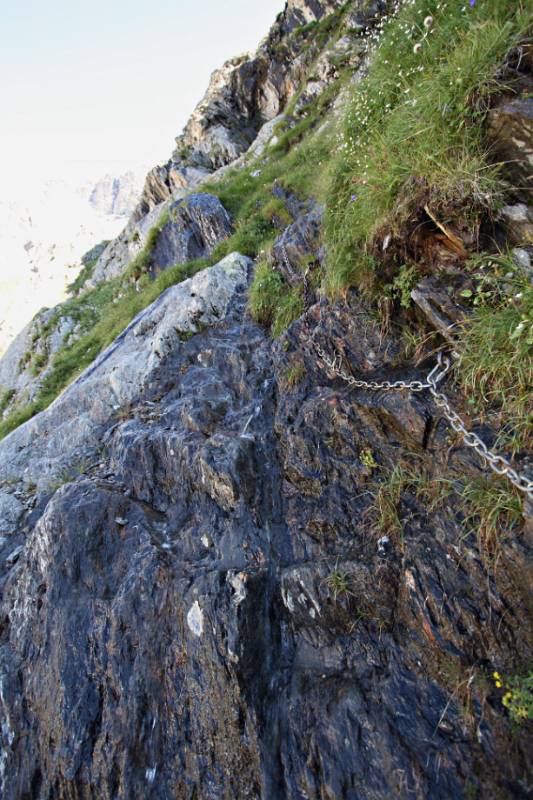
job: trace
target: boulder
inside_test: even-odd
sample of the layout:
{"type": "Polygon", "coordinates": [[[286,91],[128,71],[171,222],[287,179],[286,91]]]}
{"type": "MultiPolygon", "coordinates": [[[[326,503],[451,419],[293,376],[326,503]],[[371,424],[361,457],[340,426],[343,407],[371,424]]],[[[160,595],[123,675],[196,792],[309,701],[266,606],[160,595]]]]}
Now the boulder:
{"type": "Polygon", "coordinates": [[[178,190],[173,197],[169,197],[162,203],[154,207],[137,222],[131,221],[121,235],[108,246],[97,262],[92,276],[86,285],[93,286],[121,275],[146,244],[152,228],[158,224],[163,215],[168,215],[168,220],[161,230],[152,253],[152,264],[155,269],[161,269],[177,263],[182,263],[195,258],[207,256],[218,242],[230,235],[232,230],[230,218],[220,201],[213,195],[204,193],[194,194],[183,197],[184,192],[178,190]]]}

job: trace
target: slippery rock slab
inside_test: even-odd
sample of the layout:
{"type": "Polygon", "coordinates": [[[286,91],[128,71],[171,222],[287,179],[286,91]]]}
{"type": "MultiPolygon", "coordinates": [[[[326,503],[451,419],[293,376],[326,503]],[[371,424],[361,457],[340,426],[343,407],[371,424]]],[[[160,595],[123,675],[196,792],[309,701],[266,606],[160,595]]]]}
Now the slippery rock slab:
{"type": "Polygon", "coordinates": [[[214,266],[198,273],[194,277],[166,290],[155,302],[137,316],[120,336],[96,360],[49,408],[13,432],[0,443],[0,480],[14,475],[33,480],[40,488],[49,484],[52,475],[57,473],[74,454],[97,446],[100,432],[116,414],[140,393],[165,355],[175,348],[179,348],[186,337],[200,328],[216,323],[223,319],[235,297],[246,289],[251,260],[235,252],[214,266]]]}

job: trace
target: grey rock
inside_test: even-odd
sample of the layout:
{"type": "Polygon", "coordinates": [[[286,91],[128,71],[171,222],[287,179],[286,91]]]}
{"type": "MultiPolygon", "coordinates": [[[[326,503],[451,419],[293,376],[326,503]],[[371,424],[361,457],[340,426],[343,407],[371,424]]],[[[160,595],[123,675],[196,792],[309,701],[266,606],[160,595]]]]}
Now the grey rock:
{"type": "Polygon", "coordinates": [[[23,474],[45,490],[55,476],[59,475],[73,455],[97,446],[102,429],[116,416],[117,409],[128,405],[141,392],[162,359],[171,350],[179,346],[184,337],[223,318],[236,295],[246,287],[251,260],[233,253],[214,266],[198,273],[194,277],[168,289],[150,306],[138,315],[115,342],[46,410],[24,424],[0,442],[0,479],[23,474]]]}
{"type": "Polygon", "coordinates": [[[511,205],[507,205],[502,208],[499,213],[500,219],[504,226],[510,243],[516,245],[521,245],[533,243],[533,206],[522,203],[511,205]]]}
{"type": "Polygon", "coordinates": [[[512,183],[513,190],[517,197],[526,201],[530,200],[533,187],[533,97],[520,97],[510,100],[505,100],[488,112],[488,136],[492,143],[493,157],[504,163],[504,168],[509,179],[512,183]]]}
{"type": "Polygon", "coordinates": [[[303,282],[305,270],[313,266],[313,259],[317,264],[322,260],[323,254],[321,247],[323,208],[318,205],[314,205],[300,213],[292,224],[285,228],[272,247],[272,253],[277,268],[290,286],[295,286],[303,282]]]}
{"type": "Polygon", "coordinates": [[[169,198],[163,203],[153,208],[138,222],[131,222],[120,237],[109,245],[99,259],[88,285],[92,286],[118,276],[124,272],[128,265],[143,248],[152,228],[165,212],[171,217],[159,234],[152,256],[153,270],[163,269],[168,266],[208,255],[216,244],[231,233],[231,222],[228,214],[218,199],[214,195],[200,193],[190,195],[185,198],[169,198]]]}
{"type": "MultiPolygon", "coordinates": [[[[339,348],[353,374],[392,377],[400,346],[393,333],[384,332],[352,292],[341,305],[322,301],[309,309],[276,344],[245,316],[246,291],[235,289],[220,320],[186,342],[168,336],[157,366],[138,382],[128,418],[104,423],[97,441],[105,444],[111,470],[129,490],[129,496],[97,474],[77,478],[44,500],[23,532],[16,559],[1,565],[3,638],[0,646],[2,770],[0,792],[8,800],[30,797],[70,798],[240,798],[277,800],[370,798],[384,800],[401,795],[403,785],[436,800],[462,796],[466,775],[482,798],[511,797],[527,774],[527,749],[508,745],[512,727],[497,703],[489,711],[474,689],[471,696],[474,725],[466,727],[461,699],[452,695],[457,677],[508,662],[519,647],[529,653],[532,637],[527,624],[527,551],[519,535],[502,536],[498,580],[489,584],[475,535],[467,536],[452,499],[435,511],[409,487],[402,488],[396,506],[402,530],[377,531],[375,493],[398,460],[413,454],[417,470],[433,470],[432,478],[479,475],[479,466],[446,443],[446,433],[429,396],[353,391],[323,369],[316,357],[316,345],[339,348]],[[305,365],[305,378],[288,391],[284,377],[295,356],[305,365]],[[380,466],[375,485],[359,455],[370,448],[380,466]]],[[[152,308],[133,350],[126,347],[132,331],[115,344],[123,357],[146,358],[179,300],[152,308]]],[[[86,385],[96,405],[112,377],[101,362],[94,367],[100,381],[86,385]]],[[[420,377],[424,370],[403,367],[402,377],[420,377]]],[[[76,440],[63,438],[64,449],[75,448],[76,440]]]]}
{"type": "Polygon", "coordinates": [[[152,268],[155,272],[177,263],[184,263],[191,260],[209,255],[217,243],[231,235],[232,227],[230,218],[219,199],[213,195],[203,193],[191,195],[185,199],[176,201],[170,204],[169,209],[170,220],[163,228],[158,238],[151,257],[152,268]]]}
{"type": "Polygon", "coordinates": [[[18,522],[24,511],[24,505],[11,494],[5,491],[0,490],[0,534],[8,534],[13,532],[18,522]]]}
{"type": "Polygon", "coordinates": [[[52,309],[42,309],[11,343],[6,352],[0,359],[0,395],[5,392],[9,393],[10,401],[6,404],[3,414],[7,415],[16,405],[33,400],[50,367],[50,363],[53,357],[75,330],[76,324],[72,318],[62,313],[62,305],[52,309]],[[37,357],[42,361],[39,371],[32,370],[33,360],[37,357]]]}

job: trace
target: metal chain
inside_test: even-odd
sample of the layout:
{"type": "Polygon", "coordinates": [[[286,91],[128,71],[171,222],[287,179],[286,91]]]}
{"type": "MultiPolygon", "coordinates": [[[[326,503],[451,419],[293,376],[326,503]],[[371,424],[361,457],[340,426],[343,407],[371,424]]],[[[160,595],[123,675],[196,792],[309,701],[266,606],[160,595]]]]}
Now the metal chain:
{"type": "Polygon", "coordinates": [[[316,344],[316,350],[319,357],[328,369],[353,387],[375,390],[408,390],[416,392],[428,389],[436,404],[443,412],[454,431],[460,433],[466,445],[472,448],[497,475],[504,476],[516,487],[533,499],[533,482],[524,475],[520,475],[503,456],[493,453],[479,437],[473,432],[468,430],[459,415],[451,408],[448,398],[437,389],[438,385],[449,371],[452,363],[450,357],[442,352],[438,353],[437,363],[428,374],[425,382],[419,380],[409,381],[366,381],[356,379],[345,370],[342,365],[342,357],[338,354],[331,358],[316,344]]]}

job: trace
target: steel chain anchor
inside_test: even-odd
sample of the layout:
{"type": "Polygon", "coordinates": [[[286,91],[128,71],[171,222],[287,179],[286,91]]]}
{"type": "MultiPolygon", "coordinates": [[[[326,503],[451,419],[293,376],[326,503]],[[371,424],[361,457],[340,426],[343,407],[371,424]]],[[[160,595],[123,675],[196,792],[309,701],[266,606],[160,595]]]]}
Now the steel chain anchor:
{"type": "Polygon", "coordinates": [[[366,381],[354,378],[342,367],[342,357],[338,354],[330,359],[320,346],[316,345],[316,350],[318,355],[328,369],[354,388],[363,388],[373,390],[407,390],[418,392],[428,389],[433,398],[435,403],[441,410],[455,432],[460,433],[466,445],[472,448],[491,469],[496,475],[505,476],[517,488],[533,499],[533,481],[518,473],[504,457],[491,451],[478,435],[467,429],[462,419],[450,405],[448,398],[442,392],[438,391],[438,385],[450,370],[452,362],[449,355],[439,351],[436,364],[428,374],[425,382],[419,380],[409,381],[366,381]]]}

